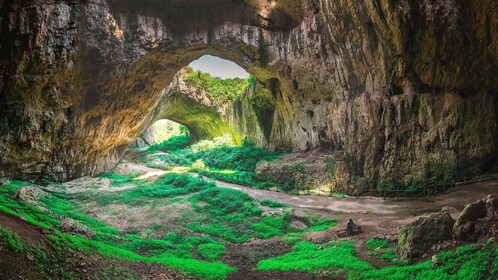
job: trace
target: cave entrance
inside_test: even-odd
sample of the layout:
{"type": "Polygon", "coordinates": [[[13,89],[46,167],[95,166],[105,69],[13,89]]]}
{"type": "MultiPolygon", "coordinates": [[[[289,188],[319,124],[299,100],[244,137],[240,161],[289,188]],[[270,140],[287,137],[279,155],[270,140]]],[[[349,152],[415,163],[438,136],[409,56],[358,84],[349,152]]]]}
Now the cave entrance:
{"type": "MultiPolygon", "coordinates": [[[[162,99],[153,119],[151,127],[144,132],[147,134],[159,126],[169,125],[169,129],[173,129],[172,123],[158,121],[166,119],[187,127],[192,143],[201,140],[211,140],[218,137],[228,135],[232,138],[234,143],[241,144],[243,134],[240,130],[239,120],[241,120],[237,104],[242,103],[242,98],[248,95],[250,90],[253,79],[248,72],[232,61],[209,55],[204,55],[183,68],[176,74],[171,84],[165,91],[162,99]]],[[[140,136],[146,139],[147,135],[140,136]]]]}
{"type": "Polygon", "coordinates": [[[209,74],[213,77],[216,77],[222,79],[234,79],[238,78],[243,79],[247,79],[251,76],[247,71],[231,60],[227,60],[216,56],[208,55],[204,55],[199,58],[193,61],[187,66],[193,69],[193,70],[209,74]]]}
{"type": "Polygon", "coordinates": [[[188,135],[189,133],[187,127],[183,125],[173,121],[166,119],[160,119],[153,123],[149,128],[144,131],[140,137],[138,137],[133,146],[140,147],[144,146],[148,146],[161,143],[170,139],[173,137],[183,135],[188,135]]]}

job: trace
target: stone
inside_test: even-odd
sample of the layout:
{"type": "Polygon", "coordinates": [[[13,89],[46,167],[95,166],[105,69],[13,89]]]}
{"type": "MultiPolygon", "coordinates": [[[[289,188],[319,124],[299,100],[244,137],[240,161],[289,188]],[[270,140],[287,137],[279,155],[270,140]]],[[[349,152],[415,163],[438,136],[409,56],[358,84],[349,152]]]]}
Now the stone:
{"type": "MultiPolygon", "coordinates": [[[[470,1],[383,1],[381,5],[375,1],[278,1],[278,8],[256,0],[156,1],[151,5],[133,0],[114,1],[106,0],[81,1],[73,5],[66,1],[12,0],[1,4],[2,29],[0,89],[0,176],[24,179],[46,178],[63,181],[107,171],[115,166],[127,148],[157,117],[157,111],[168,99],[168,88],[179,70],[201,55],[212,54],[234,61],[254,76],[256,89],[241,103],[226,104],[226,116],[237,130],[270,149],[302,151],[319,150],[343,152],[350,181],[360,182],[351,191],[367,186],[409,186],[432,179],[444,182],[448,176],[456,180],[482,173],[497,153],[498,55],[498,10],[494,0],[470,1]],[[208,7],[218,7],[218,12],[208,14],[208,7]]],[[[197,99],[196,106],[206,101],[197,99]]]]}
{"type": "Polygon", "coordinates": [[[485,199],[486,215],[489,219],[493,220],[498,219],[498,196],[496,195],[488,195],[485,199]]]}
{"type": "Polygon", "coordinates": [[[454,214],[459,212],[456,208],[449,206],[444,206],[441,211],[442,212],[446,212],[450,214],[454,214]]]}
{"type": "Polygon", "coordinates": [[[403,227],[402,228],[399,234],[397,248],[397,254],[399,259],[407,261],[418,258],[426,252],[435,244],[452,238],[452,231],[455,220],[446,212],[440,212],[438,213],[433,213],[426,217],[422,217],[415,221],[403,227]]]}
{"type": "Polygon", "coordinates": [[[458,217],[453,228],[454,234],[458,238],[465,241],[475,241],[479,235],[485,234],[493,230],[492,229],[489,222],[498,218],[497,211],[498,213],[498,197],[495,195],[488,195],[487,197],[467,205],[458,217]]]}

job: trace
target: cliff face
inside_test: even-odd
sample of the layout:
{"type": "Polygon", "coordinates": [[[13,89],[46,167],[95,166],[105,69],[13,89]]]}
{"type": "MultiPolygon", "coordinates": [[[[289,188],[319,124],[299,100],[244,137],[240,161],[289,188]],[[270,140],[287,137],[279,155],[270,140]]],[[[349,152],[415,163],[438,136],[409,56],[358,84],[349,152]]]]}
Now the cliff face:
{"type": "Polygon", "coordinates": [[[191,61],[206,53],[233,60],[255,76],[262,91],[251,105],[257,118],[264,121],[260,128],[270,148],[301,150],[324,148],[344,153],[355,182],[358,177],[389,184],[411,184],[433,177],[435,173],[463,176],[478,173],[497,156],[498,81],[498,2],[491,0],[476,1],[418,0],[388,1],[334,1],[330,0],[276,1],[259,0],[163,1],[120,1],[104,0],[70,1],[2,0],[0,4],[2,14],[0,56],[2,75],[0,79],[0,169],[3,176],[32,178],[47,177],[64,180],[87,174],[96,174],[112,167],[124,150],[155,118],[155,112],[176,72],[191,61]]]}

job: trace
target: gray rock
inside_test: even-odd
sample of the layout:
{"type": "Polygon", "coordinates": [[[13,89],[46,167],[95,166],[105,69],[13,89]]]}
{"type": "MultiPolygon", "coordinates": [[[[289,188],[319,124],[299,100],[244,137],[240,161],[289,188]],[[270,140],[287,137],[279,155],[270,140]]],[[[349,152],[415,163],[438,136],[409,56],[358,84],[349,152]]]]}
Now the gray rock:
{"type": "Polygon", "coordinates": [[[427,217],[423,217],[403,227],[399,233],[397,249],[397,254],[399,259],[407,261],[420,257],[436,243],[450,239],[452,236],[452,229],[455,222],[448,212],[440,212],[432,214],[427,217]]]}

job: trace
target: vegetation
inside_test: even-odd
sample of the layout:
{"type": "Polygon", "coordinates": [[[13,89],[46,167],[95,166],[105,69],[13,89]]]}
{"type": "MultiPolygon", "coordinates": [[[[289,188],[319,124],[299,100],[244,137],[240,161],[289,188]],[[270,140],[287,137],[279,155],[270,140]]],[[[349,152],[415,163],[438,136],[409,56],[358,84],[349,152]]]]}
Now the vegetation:
{"type": "Polygon", "coordinates": [[[371,239],[367,241],[366,244],[369,250],[372,251],[378,248],[387,248],[391,246],[391,242],[389,240],[381,239],[371,239]]]}
{"type": "Polygon", "coordinates": [[[355,257],[355,249],[353,244],[349,242],[343,242],[339,241],[321,245],[314,244],[307,242],[301,242],[294,245],[291,252],[285,255],[260,261],[256,268],[261,271],[272,271],[274,270],[315,274],[320,274],[324,273],[331,274],[340,274],[348,270],[361,271],[367,271],[373,269],[369,263],[362,261],[355,257]]]}
{"type": "MultiPolygon", "coordinates": [[[[259,238],[263,239],[295,233],[303,233],[290,227],[287,213],[279,217],[263,216],[263,210],[256,206],[256,201],[245,193],[235,190],[216,187],[213,183],[190,175],[169,173],[161,177],[152,185],[143,181],[114,173],[107,173],[102,176],[118,184],[124,183],[136,186],[122,190],[96,193],[92,191],[67,194],[63,188],[46,193],[36,197],[36,201],[48,211],[44,212],[32,205],[16,200],[14,194],[17,189],[27,184],[22,182],[12,181],[0,187],[0,210],[25,218],[29,222],[51,230],[53,234],[47,236],[54,247],[61,251],[70,250],[101,254],[110,257],[133,261],[157,262],[191,276],[207,279],[224,279],[229,273],[233,273],[236,269],[218,261],[224,254],[226,242],[244,242],[251,238],[259,238]],[[163,225],[151,224],[145,235],[139,231],[121,230],[110,226],[84,213],[80,205],[95,203],[100,207],[107,207],[124,204],[128,207],[151,207],[162,199],[168,199],[171,204],[191,204],[192,208],[182,212],[177,224],[167,230],[158,231],[163,225]],[[71,218],[77,226],[90,230],[93,234],[90,240],[80,235],[70,235],[59,231],[62,217],[71,218]],[[201,259],[196,260],[196,253],[201,259]]],[[[22,244],[16,235],[4,230],[0,230],[0,239],[5,241],[16,251],[21,250],[22,244]]]]}
{"type": "Polygon", "coordinates": [[[437,263],[433,264],[430,260],[418,264],[401,266],[393,266],[377,270],[375,269],[358,273],[350,273],[348,278],[353,279],[423,279],[464,279],[468,280],[489,279],[494,279],[490,269],[498,257],[496,249],[491,247],[482,247],[478,245],[468,245],[457,248],[455,252],[447,251],[436,254],[437,263]]]}
{"type": "Polygon", "coordinates": [[[179,150],[188,146],[192,143],[189,136],[185,134],[174,136],[169,139],[158,144],[155,144],[149,147],[148,151],[152,152],[155,151],[167,151],[171,152],[179,150]]]}
{"type": "Polygon", "coordinates": [[[17,234],[0,226],[0,242],[3,241],[15,252],[21,252],[24,246],[23,242],[21,240],[17,234]]]}
{"type": "MultiPolygon", "coordinates": [[[[292,252],[281,256],[260,261],[257,266],[258,270],[265,271],[275,270],[301,272],[313,274],[332,274],[344,273],[348,275],[348,279],[393,279],[466,279],[474,280],[482,279],[494,279],[498,267],[497,263],[498,249],[492,246],[468,245],[457,248],[455,252],[447,251],[436,254],[437,263],[426,261],[418,264],[410,265],[399,265],[376,269],[369,264],[358,259],[355,255],[354,245],[348,242],[336,241],[326,244],[318,245],[305,242],[298,243],[292,248],[292,252]]],[[[391,260],[396,256],[392,250],[386,250],[382,256],[384,259],[391,260]]]]}
{"type": "Polygon", "coordinates": [[[210,260],[214,260],[218,259],[225,254],[225,245],[223,244],[208,243],[206,244],[202,244],[198,246],[197,252],[199,255],[205,259],[210,260]]]}
{"type": "Polygon", "coordinates": [[[267,199],[264,199],[260,201],[260,204],[263,206],[265,206],[273,208],[281,208],[286,207],[286,205],[281,203],[280,202],[267,199]]]}
{"type": "Polygon", "coordinates": [[[275,182],[267,181],[258,181],[255,176],[255,171],[256,165],[259,161],[279,158],[281,154],[257,147],[251,142],[245,140],[241,146],[234,146],[232,141],[229,136],[218,137],[212,140],[204,140],[191,145],[187,135],[180,135],[171,138],[159,144],[151,146],[148,151],[150,153],[161,151],[167,152],[167,154],[152,155],[148,162],[150,166],[158,168],[169,169],[174,167],[183,166],[188,167],[204,176],[229,182],[262,189],[276,186],[275,182]]]}
{"type": "Polygon", "coordinates": [[[234,101],[240,99],[244,95],[250,84],[250,79],[232,78],[234,79],[224,79],[217,77],[213,77],[208,73],[204,73],[200,71],[195,71],[190,67],[186,67],[185,74],[183,77],[183,81],[189,86],[204,89],[214,104],[221,104],[230,101],[234,101]]]}

